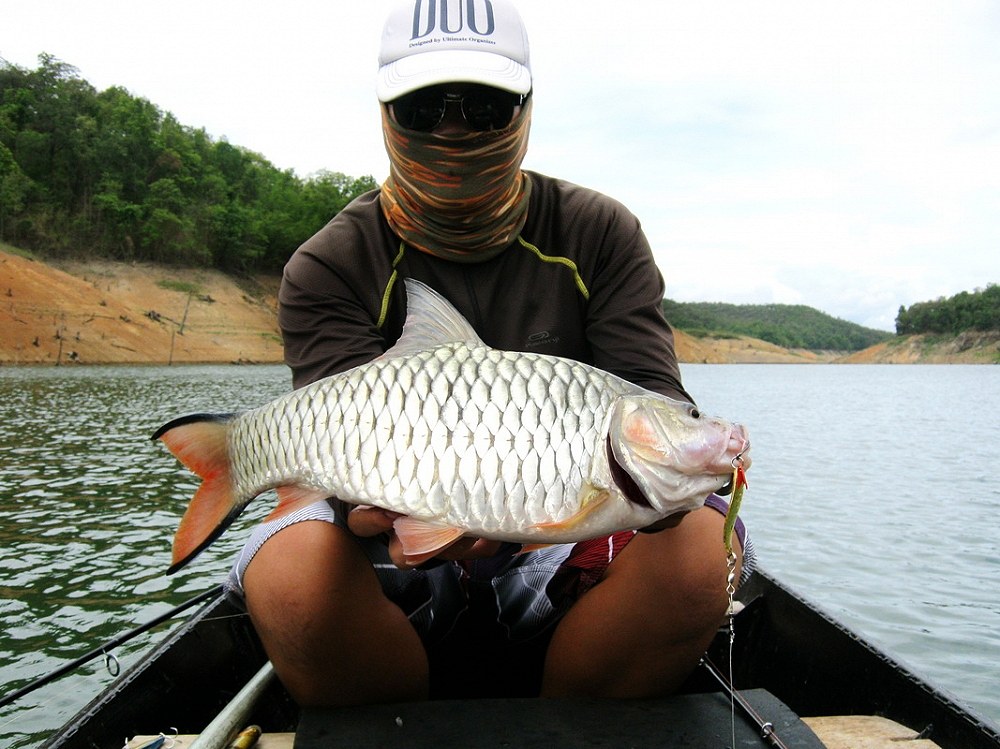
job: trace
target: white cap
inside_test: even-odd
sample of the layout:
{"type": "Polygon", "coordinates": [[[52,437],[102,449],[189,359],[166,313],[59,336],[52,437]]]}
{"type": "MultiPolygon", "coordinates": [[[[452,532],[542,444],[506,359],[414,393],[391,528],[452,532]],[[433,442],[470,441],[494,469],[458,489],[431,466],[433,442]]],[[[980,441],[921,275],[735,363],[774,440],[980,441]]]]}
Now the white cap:
{"type": "Polygon", "coordinates": [[[450,82],[477,83],[525,95],[532,89],[527,35],[518,11],[506,0],[409,0],[393,9],[386,21],[382,36],[376,92],[380,101],[386,102],[423,87],[450,82]]]}

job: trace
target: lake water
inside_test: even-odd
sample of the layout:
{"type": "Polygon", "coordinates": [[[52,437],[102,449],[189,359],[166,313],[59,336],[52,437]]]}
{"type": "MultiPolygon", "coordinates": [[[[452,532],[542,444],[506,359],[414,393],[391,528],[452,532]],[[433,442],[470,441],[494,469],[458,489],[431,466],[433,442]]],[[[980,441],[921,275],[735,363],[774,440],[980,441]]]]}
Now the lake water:
{"type": "MultiPolygon", "coordinates": [[[[992,721],[1000,722],[1000,551],[998,545],[1000,502],[1000,367],[977,366],[684,365],[685,383],[704,410],[749,425],[754,461],[743,511],[759,550],[762,565],[799,592],[992,721]]],[[[287,390],[290,376],[284,367],[220,367],[0,368],[0,686],[5,694],[208,588],[222,577],[248,528],[267,511],[262,502],[192,564],[170,578],[165,576],[173,530],[196,484],[149,435],[172,416],[195,411],[226,411],[259,404],[287,390]]],[[[0,747],[35,747],[112,679],[101,662],[96,662],[0,711],[0,747]]],[[[162,627],[114,651],[125,668],[167,631],[162,627]]]]}

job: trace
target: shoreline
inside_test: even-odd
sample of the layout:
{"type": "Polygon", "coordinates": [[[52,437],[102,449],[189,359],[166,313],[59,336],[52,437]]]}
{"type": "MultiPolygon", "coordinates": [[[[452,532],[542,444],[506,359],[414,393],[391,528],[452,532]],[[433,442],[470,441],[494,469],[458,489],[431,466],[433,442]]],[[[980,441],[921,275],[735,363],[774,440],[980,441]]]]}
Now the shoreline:
{"type": "MultiPolygon", "coordinates": [[[[212,270],[98,260],[50,263],[0,249],[0,366],[175,365],[195,364],[244,365],[284,363],[277,313],[278,276],[234,277],[212,270]]],[[[776,364],[1000,364],[1000,331],[981,333],[972,331],[958,336],[910,336],[894,339],[858,352],[820,352],[786,349],[751,337],[699,338],[675,329],[675,346],[680,363],[729,364],[747,363],[776,364]]]]}

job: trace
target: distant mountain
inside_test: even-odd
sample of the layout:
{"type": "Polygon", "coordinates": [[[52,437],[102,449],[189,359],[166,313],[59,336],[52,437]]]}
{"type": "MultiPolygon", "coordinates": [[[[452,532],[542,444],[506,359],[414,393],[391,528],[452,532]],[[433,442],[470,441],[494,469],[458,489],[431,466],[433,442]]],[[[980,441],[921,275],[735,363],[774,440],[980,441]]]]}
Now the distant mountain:
{"type": "Polygon", "coordinates": [[[672,326],[691,335],[723,337],[741,335],[757,338],[782,347],[823,351],[858,351],[895,337],[891,333],[869,328],[833,317],[808,306],[776,304],[758,305],[740,305],[724,303],[682,302],[664,299],[663,306],[664,314],[672,326]]]}

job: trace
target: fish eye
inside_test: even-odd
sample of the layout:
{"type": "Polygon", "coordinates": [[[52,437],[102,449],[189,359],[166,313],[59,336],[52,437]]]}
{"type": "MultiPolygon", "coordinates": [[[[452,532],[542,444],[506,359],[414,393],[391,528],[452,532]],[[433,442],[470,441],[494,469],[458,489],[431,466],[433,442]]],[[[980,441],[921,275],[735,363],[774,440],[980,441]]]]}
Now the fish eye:
{"type": "Polygon", "coordinates": [[[695,406],[691,406],[688,412],[690,416],[694,419],[700,419],[701,415],[700,411],[695,406]]]}

